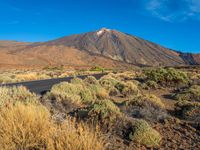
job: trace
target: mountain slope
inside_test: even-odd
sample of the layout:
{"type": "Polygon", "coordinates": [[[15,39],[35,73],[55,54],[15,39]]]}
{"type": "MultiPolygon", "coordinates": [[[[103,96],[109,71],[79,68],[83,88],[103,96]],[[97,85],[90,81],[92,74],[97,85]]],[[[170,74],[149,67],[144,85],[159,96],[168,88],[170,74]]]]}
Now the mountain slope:
{"type": "Polygon", "coordinates": [[[166,66],[185,65],[200,65],[200,54],[190,54],[177,52],[159,45],[142,39],[137,37],[114,30],[111,30],[103,28],[102,30],[69,36],[58,39],[46,42],[36,43],[27,43],[11,41],[0,41],[0,60],[1,58],[0,66],[8,65],[35,66],[59,65],[76,66],[93,66],[98,65],[106,67],[127,67],[131,65],[139,65],[158,66],[162,65],[166,66]]]}
{"type": "Polygon", "coordinates": [[[95,32],[84,33],[86,34],[74,35],[65,37],[52,41],[45,43],[47,45],[63,45],[65,46],[74,47],[80,50],[86,51],[93,54],[99,54],[112,59],[122,61],[127,63],[147,65],[180,65],[185,63],[178,53],[151,42],[146,41],[137,37],[132,36],[115,30],[103,29],[100,30],[95,32]]]}
{"type": "Polygon", "coordinates": [[[180,57],[184,60],[186,64],[193,65],[200,65],[200,54],[196,54],[186,53],[180,53],[180,57]]]}

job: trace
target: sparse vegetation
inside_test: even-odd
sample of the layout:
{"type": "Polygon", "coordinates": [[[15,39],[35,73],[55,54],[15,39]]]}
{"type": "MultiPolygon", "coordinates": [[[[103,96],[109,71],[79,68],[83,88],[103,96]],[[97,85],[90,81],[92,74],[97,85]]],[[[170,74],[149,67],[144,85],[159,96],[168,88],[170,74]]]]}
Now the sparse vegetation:
{"type": "Polygon", "coordinates": [[[183,89],[179,92],[173,95],[173,97],[177,100],[176,107],[176,111],[178,115],[182,118],[187,120],[196,122],[200,122],[200,86],[196,85],[192,85],[192,86],[183,89]]]}
{"type": "Polygon", "coordinates": [[[4,106],[17,103],[18,102],[28,103],[32,102],[33,103],[37,103],[39,101],[39,97],[33,93],[29,92],[25,87],[20,86],[18,87],[0,87],[0,105],[1,107],[4,106]]]}
{"type": "Polygon", "coordinates": [[[155,130],[151,128],[147,122],[143,120],[140,120],[136,121],[133,127],[133,131],[129,134],[129,138],[134,141],[135,141],[140,144],[145,145],[149,147],[158,147],[160,145],[161,139],[162,139],[160,134],[155,130]]]}
{"type": "Polygon", "coordinates": [[[132,94],[139,94],[139,90],[137,86],[137,85],[130,81],[126,82],[125,82],[113,77],[112,75],[108,75],[106,76],[101,78],[100,81],[99,81],[102,86],[108,90],[111,95],[116,95],[118,94],[116,93],[120,93],[125,97],[127,97],[132,94]],[[116,94],[114,94],[115,92],[116,94]]]}
{"type": "Polygon", "coordinates": [[[86,84],[96,84],[96,85],[100,83],[98,81],[95,77],[91,76],[89,76],[85,78],[84,81],[86,84]]]}
{"type": "Polygon", "coordinates": [[[88,87],[93,94],[94,95],[99,99],[104,99],[109,97],[108,91],[104,88],[101,86],[97,84],[96,85],[94,84],[90,85],[88,85],[88,87]]]}
{"type": "MultiPolygon", "coordinates": [[[[93,74],[102,73],[102,70],[98,70],[94,71],[87,70],[81,71],[83,70],[75,70],[71,68],[69,69],[67,69],[62,66],[53,67],[46,67],[42,69],[28,70],[29,69],[23,70],[15,70],[1,71],[0,69],[0,84],[11,83],[26,81],[36,80],[40,80],[54,78],[60,78],[72,76],[83,75],[89,75],[93,74]]],[[[105,70],[104,72],[106,72],[105,70]]],[[[109,72],[108,70],[107,72],[109,72]]]]}
{"type": "Polygon", "coordinates": [[[117,83],[121,82],[109,75],[106,76],[102,77],[99,82],[102,86],[108,90],[111,88],[116,86],[117,84],[117,83]]]}
{"type": "Polygon", "coordinates": [[[149,80],[147,81],[143,84],[142,83],[142,88],[147,89],[145,90],[151,89],[155,89],[159,88],[159,85],[157,84],[158,83],[152,80],[149,80]]]}
{"type": "Polygon", "coordinates": [[[160,99],[154,95],[142,95],[136,96],[138,95],[133,95],[133,96],[129,98],[129,100],[125,102],[125,104],[122,108],[124,112],[132,116],[132,117],[139,118],[143,118],[150,121],[154,120],[158,121],[163,120],[166,118],[167,118],[167,113],[166,113],[164,105],[160,99]]]}
{"type": "MultiPolygon", "coordinates": [[[[75,76],[70,82],[65,82],[54,85],[50,91],[40,97],[30,92],[25,87],[0,87],[0,144],[2,149],[60,149],[116,149],[168,149],[179,148],[179,142],[176,140],[182,141],[182,137],[186,137],[185,133],[189,134],[188,139],[195,139],[194,141],[198,141],[198,126],[196,126],[200,121],[199,86],[196,78],[189,82],[189,79],[185,73],[177,69],[169,69],[160,68],[149,71],[152,73],[145,73],[132,71],[109,73],[98,80],[92,76],[82,79],[75,76]],[[173,139],[174,135],[177,138],[173,139]]],[[[55,70],[52,75],[48,74],[50,77],[60,75],[67,75],[61,70],[55,70]]],[[[183,149],[188,149],[187,146],[191,146],[189,142],[185,141],[186,145],[183,149]]],[[[194,143],[198,149],[197,142],[194,143]]],[[[13,75],[12,79],[16,79],[13,75]]]]}
{"type": "Polygon", "coordinates": [[[6,75],[0,75],[0,83],[9,83],[13,82],[14,79],[6,75]]]}
{"type": "Polygon", "coordinates": [[[176,100],[183,101],[196,101],[200,102],[200,86],[198,85],[194,85],[190,87],[185,89],[180,92],[175,94],[174,97],[176,100]]]}
{"type": "Polygon", "coordinates": [[[139,91],[138,87],[136,85],[129,81],[130,82],[120,82],[115,85],[115,89],[116,88],[120,91],[123,96],[127,97],[131,95],[139,95],[140,92],[139,91]]]}
{"type": "Polygon", "coordinates": [[[103,72],[105,69],[104,68],[99,66],[94,66],[96,67],[93,67],[89,70],[92,71],[99,71],[103,72]]]}
{"type": "Polygon", "coordinates": [[[183,84],[187,84],[189,83],[189,79],[188,75],[184,72],[177,70],[173,68],[161,68],[157,69],[154,69],[145,71],[145,74],[147,79],[146,79],[148,82],[153,81],[163,86],[171,86],[183,84]]]}
{"type": "Polygon", "coordinates": [[[152,103],[152,105],[155,105],[159,107],[160,108],[164,108],[165,107],[163,103],[160,98],[159,98],[156,96],[152,94],[147,94],[149,95],[145,95],[144,100],[148,101],[152,103]]]}
{"type": "Polygon", "coordinates": [[[102,100],[98,102],[97,102],[90,107],[88,113],[89,118],[95,121],[99,121],[105,123],[105,122],[110,124],[111,123],[119,116],[121,115],[120,109],[110,100],[109,100],[105,99],[107,100],[102,100]]]}
{"type": "Polygon", "coordinates": [[[47,95],[47,98],[54,99],[56,99],[58,101],[67,101],[71,103],[79,105],[84,104],[93,103],[95,100],[96,99],[92,92],[81,84],[75,84],[64,82],[53,86],[51,90],[47,95]]]}
{"type": "Polygon", "coordinates": [[[195,102],[181,101],[183,102],[179,102],[176,104],[177,108],[176,106],[176,110],[180,115],[181,117],[187,120],[196,122],[200,122],[200,104],[199,102],[195,102]]]}
{"type": "Polygon", "coordinates": [[[79,78],[76,77],[74,78],[70,81],[70,83],[75,84],[83,84],[83,80],[79,78]]]}
{"type": "Polygon", "coordinates": [[[81,149],[85,150],[92,149],[98,150],[103,149],[103,145],[102,141],[98,138],[97,133],[89,131],[89,129],[79,124],[77,126],[73,121],[67,120],[60,125],[58,125],[51,120],[50,114],[47,109],[42,106],[38,105],[31,105],[17,104],[19,105],[4,108],[0,110],[0,141],[1,149],[7,150],[16,149],[50,149],[48,150],[65,149],[75,150],[81,149]]]}

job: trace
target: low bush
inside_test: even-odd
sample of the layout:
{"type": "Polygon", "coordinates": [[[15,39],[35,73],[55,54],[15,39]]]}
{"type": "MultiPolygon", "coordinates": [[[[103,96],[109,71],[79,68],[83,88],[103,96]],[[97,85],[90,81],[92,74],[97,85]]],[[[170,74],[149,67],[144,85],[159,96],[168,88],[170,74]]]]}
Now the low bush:
{"type": "Polygon", "coordinates": [[[144,89],[148,89],[146,90],[151,89],[156,89],[160,86],[157,84],[157,82],[150,80],[146,81],[146,82],[142,84],[142,88],[144,89]]]}
{"type": "Polygon", "coordinates": [[[199,102],[195,102],[181,101],[180,103],[179,101],[176,105],[176,111],[182,118],[187,120],[189,121],[200,122],[200,104],[199,102]]]}
{"type": "Polygon", "coordinates": [[[143,120],[140,120],[136,121],[133,127],[132,131],[129,135],[129,138],[134,141],[140,144],[150,147],[158,147],[160,145],[161,141],[161,138],[162,140],[160,133],[155,130],[151,128],[149,124],[145,121],[143,120]]]}
{"type": "Polygon", "coordinates": [[[200,102],[200,86],[198,85],[194,85],[190,87],[185,89],[178,93],[174,95],[174,97],[176,100],[183,101],[196,101],[200,102]]]}
{"type": "Polygon", "coordinates": [[[0,87],[0,107],[3,106],[17,103],[18,102],[28,103],[32,102],[30,103],[35,103],[39,102],[39,98],[36,94],[32,93],[26,89],[26,88],[22,86],[17,86],[19,87],[13,86],[15,87],[0,87]]]}
{"type": "Polygon", "coordinates": [[[96,67],[93,67],[89,70],[92,71],[101,71],[101,72],[105,71],[105,69],[99,66],[94,66],[96,67]]]}
{"type": "Polygon", "coordinates": [[[4,75],[0,75],[0,83],[4,83],[2,84],[7,83],[11,83],[15,81],[15,80],[8,76],[4,75]]]}
{"type": "Polygon", "coordinates": [[[127,97],[133,94],[139,94],[139,90],[137,86],[137,85],[130,81],[127,82],[121,81],[118,79],[113,78],[111,75],[107,75],[100,79],[99,83],[106,89],[109,91],[109,95],[113,95],[114,96],[120,93],[125,97],[127,97]]]}
{"type": "Polygon", "coordinates": [[[108,90],[109,96],[118,96],[120,93],[118,89],[114,87],[113,87],[108,90]]]}
{"type": "Polygon", "coordinates": [[[120,81],[116,79],[109,75],[102,77],[99,81],[99,82],[101,85],[102,86],[108,90],[111,88],[115,87],[117,83],[121,82],[120,81]]]}
{"type": "Polygon", "coordinates": [[[145,100],[150,102],[154,105],[159,106],[157,107],[164,108],[165,107],[163,103],[160,98],[152,94],[148,94],[144,96],[144,98],[145,100]]]}
{"type": "Polygon", "coordinates": [[[84,117],[88,117],[86,119],[91,121],[91,122],[99,124],[99,123],[106,124],[112,124],[115,120],[116,122],[117,117],[121,116],[121,112],[119,108],[110,100],[104,99],[106,100],[102,100],[97,102],[92,105],[86,110],[85,109],[86,116],[84,117]]]}
{"type": "Polygon", "coordinates": [[[146,101],[147,102],[151,103],[151,105],[156,107],[163,108],[164,108],[164,104],[162,103],[161,99],[156,96],[152,94],[148,94],[144,95],[138,95],[140,96],[134,95],[131,97],[130,98],[126,103],[126,105],[145,105],[146,101]]]}
{"type": "Polygon", "coordinates": [[[88,85],[87,87],[93,94],[95,96],[99,99],[104,99],[109,97],[109,94],[107,90],[100,85],[96,84],[97,85],[94,84],[90,84],[92,85],[88,85]]]}
{"type": "Polygon", "coordinates": [[[80,149],[84,150],[93,149],[98,150],[103,149],[103,143],[97,133],[93,131],[88,131],[90,129],[80,124],[76,124],[68,119],[64,123],[58,124],[54,123],[51,119],[50,113],[43,106],[35,105],[27,105],[19,104],[14,106],[9,107],[5,107],[0,110],[0,141],[1,149],[7,150],[18,149],[37,149],[58,150],[56,149],[62,150],[66,149],[73,150],[80,150],[80,149]]]}
{"type": "Polygon", "coordinates": [[[131,116],[134,118],[142,118],[151,121],[162,121],[168,117],[167,113],[164,107],[164,105],[161,100],[157,97],[153,95],[144,95],[136,96],[137,95],[133,96],[127,101],[126,100],[125,105],[122,106],[123,113],[124,112],[130,116],[131,116]]]}
{"type": "Polygon", "coordinates": [[[120,72],[116,74],[114,74],[115,78],[122,80],[132,80],[135,76],[136,78],[136,71],[122,71],[124,72],[120,72]]]}
{"type": "Polygon", "coordinates": [[[159,84],[164,86],[168,85],[168,86],[172,85],[171,86],[183,84],[188,84],[189,80],[189,78],[187,74],[181,71],[179,71],[173,68],[169,68],[165,69],[163,68],[160,68],[156,69],[145,71],[145,74],[147,78],[147,81],[153,81],[159,84]]]}
{"type": "Polygon", "coordinates": [[[89,76],[85,78],[84,81],[86,84],[99,84],[97,79],[96,78],[92,76],[89,76]]]}
{"type": "Polygon", "coordinates": [[[55,99],[59,101],[67,101],[71,103],[78,104],[76,105],[86,104],[90,104],[94,102],[96,98],[94,96],[91,91],[83,86],[84,85],[79,84],[75,84],[64,82],[53,86],[51,90],[46,96],[47,99],[55,99]]]}
{"type": "Polygon", "coordinates": [[[115,86],[115,88],[117,88],[125,98],[126,97],[133,95],[139,95],[140,92],[137,86],[131,82],[130,81],[128,82],[118,82],[115,86]]]}
{"type": "Polygon", "coordinates": [[[82,79],[76,77],[71,80],[70,79],[70,83],[75,84],[84,84],[82,79]]]}
{"type": "Polygon", "coordinates": [[[42,69],[44,70],[53,71],[57,71],[64,70],[64,66],[60,65],[62,66],[47,66],[42,69]]]}

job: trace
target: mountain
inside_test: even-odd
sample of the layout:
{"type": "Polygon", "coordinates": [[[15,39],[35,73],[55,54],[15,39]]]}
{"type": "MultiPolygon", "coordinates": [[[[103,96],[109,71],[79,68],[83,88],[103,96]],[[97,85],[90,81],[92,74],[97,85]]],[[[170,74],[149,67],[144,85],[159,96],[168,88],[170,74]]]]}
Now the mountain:
{"type": "Polygon", "coordinates": [[[125,67],[133,65],[162,66],[189,65],[200,65],[200,55],[196,54],[180,53],[151,42],[145,40],[119,31],[103,28],[97,31],[63,37],[58,39],[46,42],[36,43],[27,43],[11,41],[0,41],[0,58],[2,58],[1,64],[19,65],[30,66],[62,65],[73,66],[91,66],[98,65],[106,67],[121,67],[125,66],[125,67]]]}
{"type": "Polygon", "coordinates": [[[181,53],[180,51],[180,57],[184,60],[186,64],[193,65],[200,65],[200,54],[196,54],[186,53],[181,53]]]}
{"type": "Polygon", "coordinates": [[[114,60],[122,61],[128,63],[134,64],[149,65],[175,65],[184,64],[184,60],[179,57],[179,53],[175,52],[163,47],[153,43],[144,40],[137,37],[132,36],[115,30],[111,30],[103,28],[104,29],[98,30],[100,31],[85,33],[86,34],[74,35],[65,37],[52,41],[45,43],[47,45],[62,45],[70,47],[73,47],[80,50],[88,52],[91,54],[97,54],[110,58],[114,60]]]}

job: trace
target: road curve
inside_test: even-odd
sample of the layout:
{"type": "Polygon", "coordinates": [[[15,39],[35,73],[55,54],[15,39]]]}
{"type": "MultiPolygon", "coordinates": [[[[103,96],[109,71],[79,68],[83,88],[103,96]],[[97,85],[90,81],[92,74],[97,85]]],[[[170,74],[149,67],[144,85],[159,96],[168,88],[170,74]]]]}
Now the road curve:
{"type": "MultiPolygon", "coordinates": [[[[11,87],[14,86],[24,86],[29,90],[32,92],[36,93],[37,94],[43,94],[51,89],[53,85],[57,84],[61,82],[68,82],[74,77],[67,77],[65,78],[59,78],[51,79],[39,80],[23,82],[15,83],[4,84],[0,85],[1,86],[11,87]]],[[[87,77],[88,76],[93,76],[97,79],[99,79],[103,76],[107,74],[106,73],[102,73],[100,74],[86,75],[76,76],[79,78],[83,79],[87,77]]]]}

